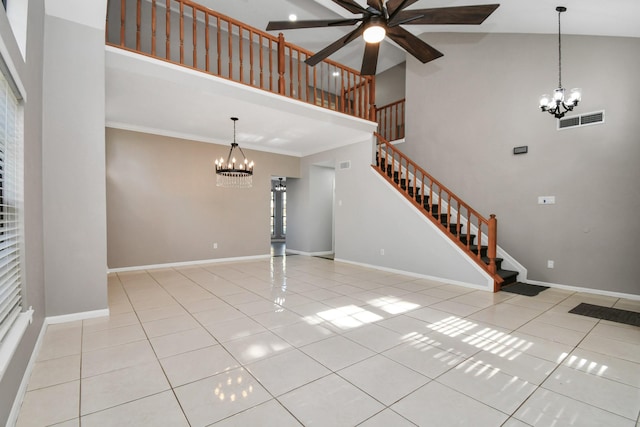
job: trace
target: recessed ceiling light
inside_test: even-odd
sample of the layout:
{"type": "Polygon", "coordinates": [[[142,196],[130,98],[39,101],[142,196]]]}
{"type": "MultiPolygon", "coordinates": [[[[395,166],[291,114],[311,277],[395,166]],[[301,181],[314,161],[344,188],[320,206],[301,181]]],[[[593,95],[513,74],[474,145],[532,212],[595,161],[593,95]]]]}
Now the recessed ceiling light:
{"type": "Polygon", "coordinates": [[[331,74],[335,77],[336,77],[340,76],[340,72],[339,71],[335,71],[331,74]]]}
{"type": "Polygon", "coordinates": [[[290,14],[289,17],[289,21],[293,22],[297,21],[297,15],[293,14],[290,14]]]}

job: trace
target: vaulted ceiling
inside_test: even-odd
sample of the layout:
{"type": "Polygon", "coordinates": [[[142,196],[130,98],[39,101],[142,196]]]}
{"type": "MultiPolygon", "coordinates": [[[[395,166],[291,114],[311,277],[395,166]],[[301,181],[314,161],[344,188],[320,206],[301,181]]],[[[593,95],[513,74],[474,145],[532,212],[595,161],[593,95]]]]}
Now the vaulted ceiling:
{"type": "MultiPolygon", "coordinates": [[[[371,135],[374,125],[363,120],[354,119],[310,105],[301,106],[296,102],[261,91],[253,91],[198,73],[182,71],[167,65],[154,65],[147,59],[107,52],[107,125],[116,127],[226,144],[230,141],[232,127],[229,117],[239,116],[238,139],[242,147],[301,156],[362,140],[371,135]],[[203,90],[205,83],[209,89],[203,90]]],[[[562,19],[563,34],[640,37],[640,0],[618,0],[610,2],[599,0],[502,0],[498,9],[481,26],[406,26],[427,41],[430,32],[557,33],[556,6],[562,5],[568,8],[562,19]]],[[[269,20],[285,20],[292,12],[300,19],[328,19],[353,16],[331,0],[198,0],[201,4],[263,30],[269,20]]],[[[348,27],[285,31],[286,40],[316,52],[347,33],[348,27]]],[[[391,42],[384,41],[378,64],[378,73],[404,61],[406,53],[391,42]]],[[[356,69],[360,68],[363,49],[362,41],[355,41],[330,58],[356,69]]],[[[479,0],[420,0],[409,8],[426,8],[491,3],[479,0]]],[[[364,6],[367,0],[355,0],[364,6]]]]}
{"type": "MultiPolygon", "coordinates": [[[[480,32],[503,33],[557,33],[557,18],[555,7],[561,5],[568,9],[562,18],[562,33],[567,34],[640,37],[640,0],[617,0],[613,1],[587,0],[419,0],[407,9],[416,9],[494,3],[499,3],[500,7],[480,26],[464,25],[458,26],[446,25],[428,26],[424,25],[406,26],[406,29],[417,35],[429,32],[480,32]]],[[[331,0],[198,0],[199,3],[260,29],[264,29],[270,20],[286,20],[290,14],[295,14],[300,19],[327,19],[356,16],[331,0]]],[[[346,34],[350,27],[291,30],[283,32],[287,40],[315,52],[346,34]]],[[[390,41],[385,40],[381,48],[378,69],[378,73],[405,60],[405,52],[390,41]]],[[[359,70],[363,51],[363,40],[358,40],[333,55],[332,59],[359,70]]],[[[354,0],[362,5],[366,7],[366,0],[354,0]]]]}

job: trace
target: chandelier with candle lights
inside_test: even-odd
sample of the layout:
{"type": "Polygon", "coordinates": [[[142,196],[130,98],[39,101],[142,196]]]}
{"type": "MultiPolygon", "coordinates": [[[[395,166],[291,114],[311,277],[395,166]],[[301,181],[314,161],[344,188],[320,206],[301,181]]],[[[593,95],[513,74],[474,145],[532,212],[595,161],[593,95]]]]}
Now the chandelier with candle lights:
{"type": "Polygon", "coordinates": [[[248,188],[252,187],[252,181],[254,162],[248,160],[236,141],[236,127],[237,117],[231,117],[233,124],[233,141],[228,155],[226,161],[223,157],[215,160],[215,166],[217,178],[217,186],[221,187],[236,188],[248,188]],[[234,151],[239,151],[242,158],[235,158],[234,151]]]}

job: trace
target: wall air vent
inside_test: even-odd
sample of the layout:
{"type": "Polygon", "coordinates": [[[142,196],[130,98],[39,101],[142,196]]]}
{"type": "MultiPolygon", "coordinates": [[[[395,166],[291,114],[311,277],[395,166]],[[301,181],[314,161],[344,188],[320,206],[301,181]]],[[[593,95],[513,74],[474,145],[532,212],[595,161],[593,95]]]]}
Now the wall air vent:
{"type": "Polygon", "coordinates": [[[339,169],[350,169],[351,165],[351,162],[349,161],[343,161],[339,163],[339,169]]]}
{"type": "Polygon", "coordinates": [[[558,125],[558,130],[566,129],[575,127],[579,127],[591,125],[604,123],[604,111],[600,111],[596,112],[588,113],[577,116],[573,116],[560,119],[557,121],[558,125]]]}

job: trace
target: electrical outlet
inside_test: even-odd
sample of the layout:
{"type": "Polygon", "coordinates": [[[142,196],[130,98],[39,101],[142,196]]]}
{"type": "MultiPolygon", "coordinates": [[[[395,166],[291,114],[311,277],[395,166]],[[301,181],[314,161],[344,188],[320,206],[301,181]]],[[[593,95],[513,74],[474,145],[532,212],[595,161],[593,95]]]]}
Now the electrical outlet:
{"type": "Polygon", "coordinates": [[[542,205],[546,205],[555,204],[555,196],[539,196],[538,199],[538,204],[542,205]]]}
{"type": "Polygon", "coordinates": [[[385,255],[385,251],[384,249],[380,249],[380,255],[384,256],[385,255]]]}
{"type": "Polygon", "coordinates": [[[218,243],[216,242],[217,243],[213,243],[213,249],[217,249],[218,247],[218,243]]]}
{"type": "Polygon", "coordinates": [[[552,269],[554,268],[554,261],[552,260],[548,260],[547,263],[547,268],[552,269]]]}

